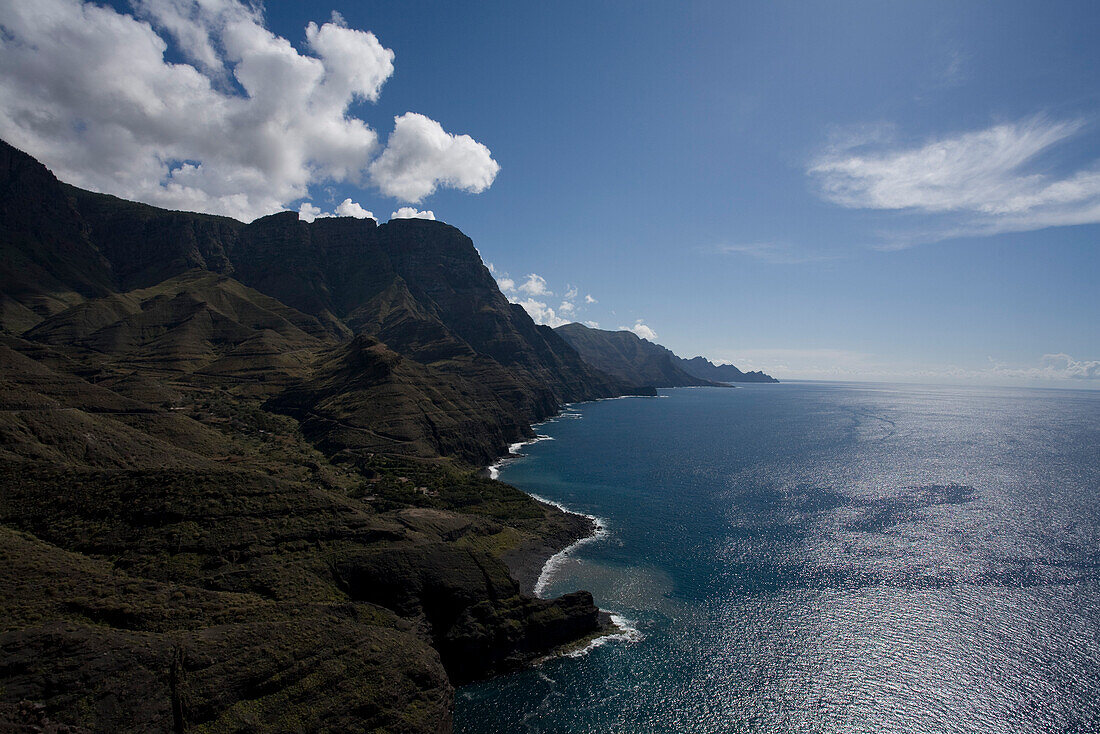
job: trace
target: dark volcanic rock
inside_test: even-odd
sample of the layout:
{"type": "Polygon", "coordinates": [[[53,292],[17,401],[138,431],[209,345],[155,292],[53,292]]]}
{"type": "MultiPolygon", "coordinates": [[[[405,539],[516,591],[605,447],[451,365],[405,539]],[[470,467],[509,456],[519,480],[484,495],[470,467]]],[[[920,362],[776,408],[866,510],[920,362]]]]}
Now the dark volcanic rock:
{"type": "Polygon", "coordinates": [[[545,601],[525,594],[542,559],[592,530],[590,524],[476,472],[565,402],[624,394],[629,384],[589,366],[554,330],[539,326],[500,293],[468,237],[440,222],[323,219],[307,225],[289,211],[245,224],[228,218],[168,211],[66,186],[30,157],[0,142],[0,724],[77,731],[449,731],[453,684],[503,672],[598,629],[599,612],[585,592],[545,601]]]}

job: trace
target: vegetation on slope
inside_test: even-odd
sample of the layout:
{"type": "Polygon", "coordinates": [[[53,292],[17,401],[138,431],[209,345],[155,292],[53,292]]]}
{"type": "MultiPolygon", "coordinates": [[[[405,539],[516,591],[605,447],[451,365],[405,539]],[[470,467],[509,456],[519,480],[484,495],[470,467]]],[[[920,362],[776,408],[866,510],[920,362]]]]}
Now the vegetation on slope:
{"type": "Polygon", "coordinates": [[[536,325],[501,295],[467,237],[442,223],[335,220],[305,224],[288,212],[247,225],[223,218],[158,209],[68,187],[20,152],[0,144],[0,579],[0,723],[48,721],[93,731],[447,731],[454,685],[511,669],[600,627],[599,612],[584,591],[549,601],[529,597],[529,561],[592,531],[589,521],[545,505],[477,470],[564,402],[618,394],[625,384],[590,367],[551,330],[536,325]]]}

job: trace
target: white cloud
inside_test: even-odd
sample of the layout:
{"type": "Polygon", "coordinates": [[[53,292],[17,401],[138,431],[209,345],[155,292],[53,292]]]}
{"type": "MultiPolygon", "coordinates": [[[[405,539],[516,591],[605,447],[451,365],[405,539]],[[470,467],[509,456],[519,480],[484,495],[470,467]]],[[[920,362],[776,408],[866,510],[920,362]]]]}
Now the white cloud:
{"type": "Polygon", "coordinates": [[[488,148],[466,135],[454,135],[446,133],[439,123],[422,115],[410,112],[394,118],[395,126],[384,151],[370,166],[371,178],[383,193],[405,201],[418,202],[435,191],[440,184],[476,193],[483,191],[491,185],[499,169],[488,148]]]}
{"type": "Polygon", "coordinates": [[[321,208],[314,205],[309,202],[303,202],[299,208],[299,219],[303,221],[311,223],[318,217],[328,217],[332,215],[322,212],[321,208]]]}
{"type": "Polygon", "coordinates": [[[599,328],[599,322],[590,320],[582,322],[590,328],[597,329],[599,328]]]}
{"type": "Polygon", "coordinates": [[[1002,363],[993,363],[989,371],[995,374],[1026,379],[1059,380],[1100,380],[1100,360],[1078,360],[1064,353],[1044,354],[1036,367],[1012,367],[1002,363]]]}
{"type": "Polygon", "coordinates": [[[1057,173],[1040,167],[1041,160],[1056,144],[1069,140],[1084,127],[1081,122],[1057,122],[1036,118],[934,140],[915,147],[886,147],[880,139],[867,146],[864,140],[854,139],[831,149],[815,161],[807,172],[818,181],[822,195],[830,201],[851,208],[910,211],[945,215],[939,237],[1030,230],[1046,227],[1100,222],[1100,164],[1096,160],[1079,170],[1057,173]]]}
{"type": "Polygon", "coordinates": [[[374,214],[349,198],[347,198],[337,206],[335,210],[336,216],[345,217],[353,217],[359,219],[371,218],[375,219],[374,214]]]}
{"type": "Polygon", "coordinates": [[[501,292],[507,294],[515,291],[515,281],[505,272],[498,273],[494,264],[490,262],[485,262],[486,266],[494,278],[501,292]]]}
{"type": "Polygon", "coordinates": [[[569,321],[557,315],[554,309],[545,303],[531,298],[528,298],[521,301],[515,301],[525,309],[535,323],[552,327],[556,327],[569,323],[569,321]]]}
{"type": "Polygon", "coordinates": [[[436,219],[433,211],[422,211],[418,210],[414,207],[401,207],[396,211],[391,213],[391,219],[408,219],[415,218],[432,220],[436,219]]]}
{"type": "Polygon", "coordinates": [[[519,292],[532,297],[553,295],[553,292],[548,288],[547,281],[542,277],[534,273],[531,273],[526,276],[526,280],[517,289],[519,292]]]}
{"type": "MultiPolygon", "coordinates": [[[[80,0],[5,0],[0,6],[0,137],[40,159],[66,182],[165,207],[223,214],[247,220],[284,209],[289,203],[309,196],[310,186],[325,182],[361,184],[379,150],[376,132],[348,112],[354,101],[374,101],[393,72],[394,54],[368,32],[347,28],[338,15],[330,23],[307,25],[301,51],[267,29],[261,11],[236,0],[132,0],[135,16],[80,0]],[[165,57],[169,39],[189,63],[168,63],[165,57]]],[[[441,184],[479,192],[490,184],[497,168],[485,149],[467,136],[449,137],[439,124],[421,116],[403,116],[415,120],[412,134],[397,128],[379,166],[387,194],[403,197],[394,181],[432,182],[420,187],[407,200],[418,200],[441,184]],[[431,141],[451,140],[448,154],[421,155],[408,142],[424,141],[426,129],[431,141]]]]}
{"type": "Polygon", "coordinates": [[[591,304],[595,304],[599,301],[593,297],[589,294],[587,294],[584,299],[586,304],[591,305],[591,304]]]}
{"type": "Polygon", "coordinates": [[[631,331],[641,338],[651,341],[656,341],[658,335],[652,328],[645,324],[643,319],[637,319],[633,327],[624,326],[620,326],[618,330],[631,331]]]}
{"type": "Polygon", "coordinates": [[[759,242],[755,243],[731,244],[717,246],[716,251],[720,254],[727,254],[744,255],[763,262],[780,265],[815,263],[836,259],[837,256],[820,253],[800,251],[785,244],[769,242],[759,242]]]}
{"type": "Polygon", "coordinates": [[[309,202],[303,202],[298,209],[300,219],[310,223],[319,218],[328,218],[336,216],[345,217],[353,217],[361,219],[374,217],[373,213],[365,209],[357,203],[347,198],[336,207],[335,214],[331,212],[325,212],[319,207],[309,202]]]}
{"type": "Polygon", "coordinates": [[[519,285],[506,273],[498,273],[491,269],[501,291],[506,294],[511,302],[521,304],[536,322],[554,327],[578,320],[584,310],[584,305],[597,302],[590,296],[586,297],[584,304],[578,304],[579,289],[572,285],[566,284],[562,299],[556,309],[547,304],[546,297],[554,295],[546,279],[536,273],[529,273],[519,285]]]}

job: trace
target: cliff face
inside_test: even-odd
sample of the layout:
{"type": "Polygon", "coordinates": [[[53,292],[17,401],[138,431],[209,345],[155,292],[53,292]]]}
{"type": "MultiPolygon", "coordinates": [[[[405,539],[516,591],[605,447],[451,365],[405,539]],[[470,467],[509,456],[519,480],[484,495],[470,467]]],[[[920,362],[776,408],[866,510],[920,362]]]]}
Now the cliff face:
{"type": "Polygon", "coordinates": [[[590,328],[580,324],[572,323],[557,327],[556,331],[592,366],[634,384],[658,387],[701,386],[716,384],[687,373],[678,364],[679,358],[666,348],[643,339],[628,331],[610,331],[590,328]]]}
{"type": "Polygon", "coordinates": [[[503,298],[467,236],[439,222],[332,219],[306,224],[287,212],[244,224],[227,218],[167,211],[65,186],[34,160],[0,143],[0,559],[0,722],[35,716],[94,731],[227,730],[448,731],[454,684],[506,671],[599,628],[599,612],[585,593],[544,601],[526,595],[509,572],[533,549],[557,548],[592,531],[590,522],[536,502],[516,489],[479,476],[476,470],[565,402],[622,394],[627,384],[588,365],[561,337],[503,298]]]}
{"type": "Polygon", "coordinates": [[[777,379],[760,371],[743,372],[735,366],[730,364],[716,365],[703,357],[697,356],[691,359],[685,359],[679,358],[679,366],[686,372],[701,379],[706,379],[718,382],[773,383],[779,383],[777,379]]]}
{"type": "Polygon", "coordinates": [[[744,373],[732,365],[715,365],[701,356],[686,361],[664,347],[640,338],[631,332],[593,329],[577,323],[570,323],[554,329],[581,355],[583,360],[600,370],[628,382],[659,387],[704,386],[735,382],[779,382],[761,372],[744,373]]]}

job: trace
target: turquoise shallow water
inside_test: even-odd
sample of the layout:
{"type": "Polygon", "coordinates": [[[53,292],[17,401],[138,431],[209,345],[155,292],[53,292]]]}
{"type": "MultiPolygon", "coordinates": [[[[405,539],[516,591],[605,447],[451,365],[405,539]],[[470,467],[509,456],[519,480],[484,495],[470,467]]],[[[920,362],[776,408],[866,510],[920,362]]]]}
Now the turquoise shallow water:
{"type": "Polygon", "coordinates": [[[607,537],[579,548],[548,578],[547,595],[588,588],[601,606],[629,619],[638,637],[601,646],[582,657],[556,659],[533,670],[458,690],[456,705],[457,732],[1100,732],[1100,392],[813,383],[666,390],[660,398],[612,400],[576,406],[538,430],[554,439],[529,445],[500,471],[502,480],[606,521],[607,537]]]}

